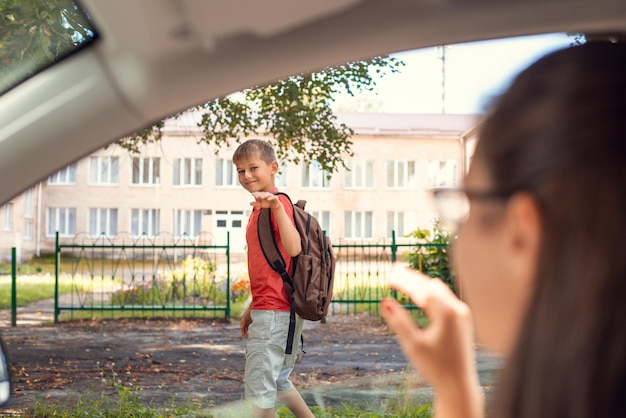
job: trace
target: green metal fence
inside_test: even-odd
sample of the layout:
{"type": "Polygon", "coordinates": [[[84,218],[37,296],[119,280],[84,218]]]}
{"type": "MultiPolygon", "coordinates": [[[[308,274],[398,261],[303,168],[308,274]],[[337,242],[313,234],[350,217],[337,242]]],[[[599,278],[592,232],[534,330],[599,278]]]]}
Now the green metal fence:
{"type": "Polygon", "coordinates": [[[105,317],[108,312],[111,317],[123,315],[134,316],[159,316],[165,313],[185,315],[212,314],[222,313],[227,320],[230,316],[230,255],[228,238],[226,245],[209,245],[210,236],[202,234],[195,237],[163,235],[137,238],[126,234],[120,234],[114,237],[92,237],[86,234],[78,234],[70,244],[61,243],[57,232],[55,267],[55,304],[54,321],[58,322],[62,312],[69,312],[69,319],[87,316],[105,317]],[[59,295],[59,280],[71,281],[71,294],[59,295]]]}
{"type": "MultiPolygon", "coordinates": [[[[95,238],[80,234],[69,243],[61,244],[57,235],[55,275],[55,320],[97,316],[119,317],[121,312],[129,316],[158,316],[175,313],[185,316],[212,315],[222,314],[227,319],[231,316],[232,279],[231,275],[233,267],[228,242],[224,245],[209,245],[209,236],[185,237],[179,238],[165,235],[138,238],[122,234],[113,238],[103,237],[95,238]],[[58,285],[60,280],[71,281],[72,293],[59,296],[58,285]]],[[[366,312],[378,313],[379,303],[386,297],[398,298],[408,308],[416,308],[406,298],[393,292],[388,285],[388,276],[395,260],[403,260],[429,275],[439,277],[451,284],[452,279],[447,260],[447,245],[415,242],[398,243],[393,233],[392,238],[373,243],[338,242],[333,244],[337,259],[334,291],[330,314],[366,312]]]]}
{"type": "Polygon", "coordinates": [[[447,258],[447,252],[448,246],[444,244],[413,242],[398,243],[394,232],[391,239],[383,239],[376,243],[337,243],[332,245],[337,259],[333,297],[331,304],[331,313],[339,313],[378,312],[380,302],[387,297],[391,297],[402,300],[404,306],[410,309],[417,309],[410,301],[389,288],[388,283],[389,274],[394,262],[401,260],[407,262],[413,267],[432,277],[439,277],[452,286],[453,282],[447,258]]]}

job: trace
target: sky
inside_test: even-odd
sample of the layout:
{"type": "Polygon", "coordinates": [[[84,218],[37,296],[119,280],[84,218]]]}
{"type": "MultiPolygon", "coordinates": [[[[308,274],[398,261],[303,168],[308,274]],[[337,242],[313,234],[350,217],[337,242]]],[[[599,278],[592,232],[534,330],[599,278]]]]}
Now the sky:
{"type": "Polygon", "coordinates": [[[429,48],[392,54],[406,63],[399,74],[390,74],[377,81],[377,94],[366,93],[354,98],[342,96],[336,99],[335,109],[350,111],[371,111],[389,113],[450,113],[464,114],[482,113],[490,98],[504,90],[515,75],[537,59],[549,52],[572,44],[573,38],[563,34],[549,34],[451,45],[445,47],[445,73],[442,69],[441,48],[429,48]],[[445,77],[445,95],[441,94],[443,90],[443,73],[445,77]]]}

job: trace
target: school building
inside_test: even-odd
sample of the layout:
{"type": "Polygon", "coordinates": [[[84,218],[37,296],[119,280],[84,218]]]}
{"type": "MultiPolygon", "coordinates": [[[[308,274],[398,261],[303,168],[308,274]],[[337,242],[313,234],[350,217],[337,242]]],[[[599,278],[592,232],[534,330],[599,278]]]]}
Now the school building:
{"type": "MultiPolygon", "coordinates": [[[[162,142],[145,146],[140,154],[132,154],[116,145],[99,150],[53,174],[0,208],[3,223],[0,229],[0,255],[5,260],[15,246],[18,260],[54,251],[56,231],[64,244],[90,237],[110,238],[123,235],[133,238],[163,236],[178,237],[203,235],[203,241],[224,246],[229,232],[232,253],[245,253],[245,228],[250,212],[250,196],[239,184],[231,158],[234,148],[217,150],[196,140],[201,134],[195,120],[197,114],[189,113],[180,118],[166,121],[162,142]]],[[[354,156],[345,159],[345,167],[329,176],[316,163],[305,165],[283,163],[276,181],[278,188],[290,195],[293,201],[303,199],[307,201],[307,209],[316,216],[333,242],[377,242],[390,238],[393,230],[399,239],[418,227],[431,228],[436,218],[430,199],[429,188],[441,186],[455,187],[459,185],[470,161],[479,115],[341,113],[338,120],[355,130],[352,139],[354,156]]]]}

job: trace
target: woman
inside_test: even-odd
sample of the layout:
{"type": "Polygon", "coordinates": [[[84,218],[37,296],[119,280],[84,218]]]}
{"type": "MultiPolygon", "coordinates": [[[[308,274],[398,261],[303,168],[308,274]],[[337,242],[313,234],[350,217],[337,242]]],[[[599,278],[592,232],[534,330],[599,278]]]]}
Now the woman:
{"type": "Polygon", "coordinates": [[[432,325],[420,330],[413,324],[408,313],[394,300],[383,301],[383,317],[393,330],[412,364],[432,383],[437,393],[434,406],[437,416],[459,417],[488,415],[498,417],[626,417],[626,217],[626,45],[598,42],[552,52],[522,72],[493,106],[483,124],[464,190],[435,192],[436,201],[440,203],[442,221],[458,223],[459,228],[451,256],[465,302],[459,300],[438,280],[431,280],[396,269],[391,286],[409,295],[429,316],[432,325]],[[485,409],[474,363],[473,323],[479,343],[509,358],[491,404],[485,409]]]}

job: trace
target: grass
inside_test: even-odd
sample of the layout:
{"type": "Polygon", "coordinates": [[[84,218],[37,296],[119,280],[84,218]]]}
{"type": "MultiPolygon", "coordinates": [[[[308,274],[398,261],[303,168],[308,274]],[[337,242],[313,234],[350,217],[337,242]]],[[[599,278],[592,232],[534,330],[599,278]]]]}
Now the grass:
{"type": "Polygon", "coordinates": [[[186,417],[208,417],[212,415],[198,415],[197,411],[198,407],[193,401],[179,403],[173,398],[164,405],[151,405],[144,402],[141,397],[141,389],[131,383],[124,383],[112,368],[108,375],[101,369],[100,376],[100,381],[103,387],[99,393],[95,392],[95,385],[92,391],[83,394],[71,395],[61,401],[53,401],[40,399],[36,400],[34,406],[24,411],[18,411],[24,416],[34,418],[57,417],[66,418],[93,417],[120,418],[124,417],[137,418],[186,417]]]}
{"type": "MultiPolygon", "coordinates": [[[[27,276],[18,276],[16,299],[18,307],[22,307],[34,302],[54,297],[54,277],[46,273],[41,275],[27,276]]],[[[0,309],[7,309],[11,308],[11,277],[4,275],[0,277],[0,309]]],[[[74,281],[67,279],[59,279],[59,292],[62,294],[71,292],[74,281]]]]}
{"type": "MultiPolygon", "coordinates": [[[[125,383],[112,367],[109,372],[100,371],[99,382],[94,384],[91,390],[82,394],[72,394],[62,400],[37,399],[33,406],[21,411],[12,411],[29,418],[57,417],[66,418],[91,417],[122,418],[208,417],[219,418],[251,416],[251,406],[246,402],[237,402],[227,406],[217,407],[210,401],[187,400],[182,402],[173,397],[158,405],[150,404],[143,401],[141,395],[142,389],[131,383],[132,379],[129,372],[125,383]]],[[[412,418],[431,418],[433,409],[429,403],[419,403],[412,399],[404,389],[400,388],[396,396],[387,402],[380,408],[373,408],[345,403],[337,407],[322,408],[314,405],[311,409],[316,417],[374,418],[383,417],[412,418]]],[[[276,410],[276,416],[280,418],[294,417],[286,407],[282,406],[276,410]]]]}

